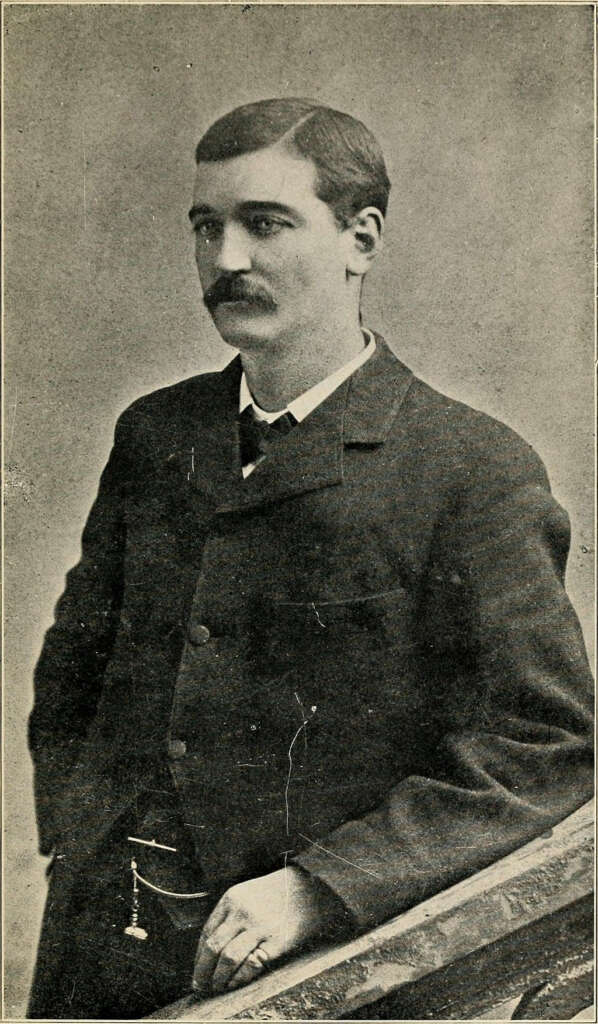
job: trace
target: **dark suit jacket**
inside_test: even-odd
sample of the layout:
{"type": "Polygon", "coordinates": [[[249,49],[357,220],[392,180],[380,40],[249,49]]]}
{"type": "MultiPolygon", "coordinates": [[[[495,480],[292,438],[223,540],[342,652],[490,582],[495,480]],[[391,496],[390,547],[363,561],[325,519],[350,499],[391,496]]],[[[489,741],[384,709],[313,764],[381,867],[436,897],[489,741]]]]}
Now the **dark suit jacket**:
{"type": "Polygon", "coordinates": [[[543,465],[528,445],[506,426],[440,394],[413,376],[378,338],[376,354],[273,450],[246,481],[240,474],[237,427],[240,362],[153,393],[134,403],[118,420],[115,444],[84,534],[82,559],[69,576],[36,671],[36,700],[30,726],[42,851],[57,847],[73,871],[83,866],[115,818],[167,757],[204,873],[215,888],[295,861],[331,887],[349,909],[357,928],[367,928],[490,863],[565,816],[591,796],[591,681],[577,620],[562,587],[569,536],[567,516],[552,498],[543,465]]]}

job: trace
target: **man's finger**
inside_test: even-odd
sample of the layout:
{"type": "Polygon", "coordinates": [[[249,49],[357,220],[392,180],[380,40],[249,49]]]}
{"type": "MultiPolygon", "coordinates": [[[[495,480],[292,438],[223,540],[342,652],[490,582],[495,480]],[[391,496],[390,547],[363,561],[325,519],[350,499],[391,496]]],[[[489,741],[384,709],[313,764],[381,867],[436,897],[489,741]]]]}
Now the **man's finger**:
{"type": "Polygon", "coordinates": [[[209,934],[203,932],[198,944],[192,983],[192,988],[196,991],[204,992],[209,990],[212,974],[219,957],[221,951],[243,928],[242,922],[231,913],[225,917],[224,921],[209,934]]]}
{"type": "Polygon", "coordinates": [[[212,991],[215,993],[224,991],[228,982],[241,965],[257,946],[264,935],[253,928],[238,934],[223,947],[212,975],[212,991]]]}
{"type": "Polygon", "coordinates": [[[260,945],[257,950],[253,950],[230,979],[225,988],[229,991],[250,983],[262,975],[269,967],[271,957],[268,956],[267,951],[264,945],[260,945]]]}

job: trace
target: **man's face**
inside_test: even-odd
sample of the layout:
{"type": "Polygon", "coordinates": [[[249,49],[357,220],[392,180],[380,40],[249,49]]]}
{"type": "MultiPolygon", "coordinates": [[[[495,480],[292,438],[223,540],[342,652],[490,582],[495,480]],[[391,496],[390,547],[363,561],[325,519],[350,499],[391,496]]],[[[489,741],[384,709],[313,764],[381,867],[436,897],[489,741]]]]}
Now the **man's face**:
{"type": "Polygon", "coordinates": [[[329,206],[315,196],[316,169],[312,162],[294,155],[279,144],[221,162],[201,162],[198,166],[191,217],[196,237],[196,261],[206,304],[223,339],[234,347],[252,349],[314,330],[334,313],[335,308],[348,302],[347,251],[351,243],[350,232],[340,229],[329,206]]]}

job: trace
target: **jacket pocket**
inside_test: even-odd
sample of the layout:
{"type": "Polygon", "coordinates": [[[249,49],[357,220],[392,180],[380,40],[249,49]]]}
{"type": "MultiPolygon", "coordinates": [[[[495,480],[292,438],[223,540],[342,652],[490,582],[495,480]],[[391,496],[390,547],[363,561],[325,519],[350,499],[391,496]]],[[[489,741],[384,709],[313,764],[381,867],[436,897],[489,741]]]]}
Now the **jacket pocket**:
{"type": "Polygon", "coordinates": [[[415,647],[413,618],[414,614],[414,599],[404,588],[363,596],[354,596],[343,599],[303,601],[277,601],[272,604],[264,650],[263,673],[278,685],[284,680],[286,688],[308,695],[309,703],[320,703],[324,697],[334,700],[339,712],[345,696],[355,705],[363,701],[371,708],[373,702],[382,706],[389,692],[403,685],[403,681],[410,673],[415,647]]]}
{"type": "Polygon", "coordinates": [[[277,658],[293,658],[304,650],[326,651],[349,642],[358,647],[360,643],[369,645],[373,641],[381,641],[386,648],[400,637],[406,643],[411,632],[413,601],[409,593],[403,587],[370,595],[307,601],[272,601],[268,615],[269,654],[277,658]]]}

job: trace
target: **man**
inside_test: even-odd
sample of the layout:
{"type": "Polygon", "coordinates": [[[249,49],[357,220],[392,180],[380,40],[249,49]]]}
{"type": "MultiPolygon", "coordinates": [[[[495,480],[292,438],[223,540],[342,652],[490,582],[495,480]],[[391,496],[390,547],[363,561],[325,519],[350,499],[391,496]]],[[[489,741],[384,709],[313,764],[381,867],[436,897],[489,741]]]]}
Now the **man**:
{"type": "Polygon", "coordinates": [[[505,426],[434,391],[416,378],[360,320],[360,295],[365,275],[381,249],[389,183],[379,145],[362,123],[306,100],[285,99],[242,106],[213,125],[199,143],[192,219],[203,298],[223,339],[241,353],[221,373],[198,376],[140,399],[120,417],[112,453],[83,537],[83,558],[70,574],[37,668],[30,736],[35,765],[41,852],[55,855],[30,1010],[30,1017],[137,1017],[194,988],[201,995],[237,987],[303,946],[363,931],[489,864],[572,812],[591,794],[591,681],[577,621],[563,589],[569,522],[551,495],[543,466],[528,445],[505,426]]]}

